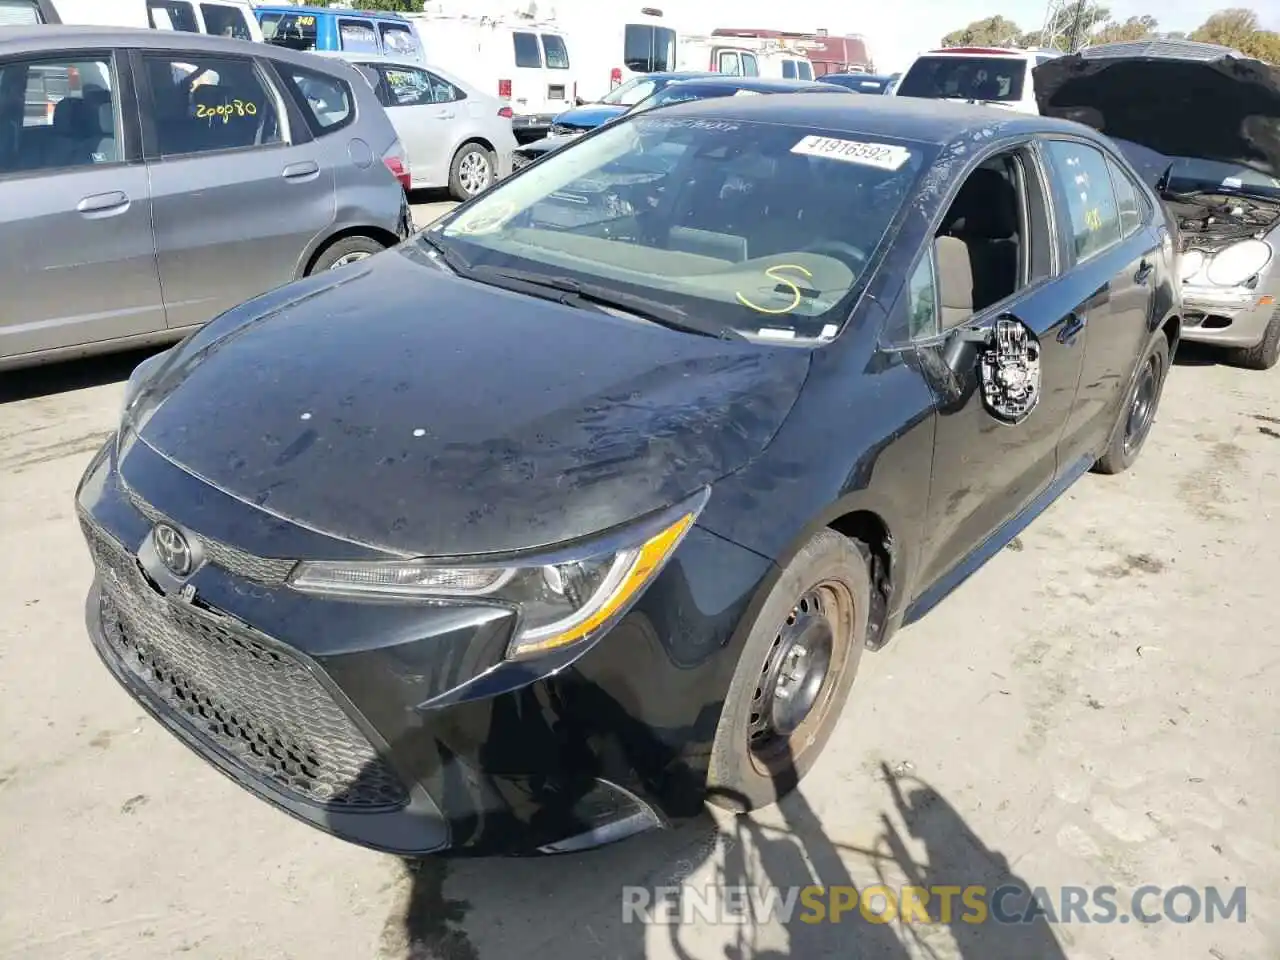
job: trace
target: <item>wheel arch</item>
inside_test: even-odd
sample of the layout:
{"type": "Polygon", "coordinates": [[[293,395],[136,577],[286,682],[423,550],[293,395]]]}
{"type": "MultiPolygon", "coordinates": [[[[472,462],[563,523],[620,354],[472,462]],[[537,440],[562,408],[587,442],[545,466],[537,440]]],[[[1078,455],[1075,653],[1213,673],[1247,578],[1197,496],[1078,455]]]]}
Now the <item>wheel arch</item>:
{"type": "Polygon", "coordinates": [[[399,243],[401,238],[394,233],[384,228],[368,225],[351,225],[328,235],[314,246],[300,261],[297,274],[298,279],[308,276],[314,265],[322,255],[336,243],[354,237],[366,237],[380,243],[385,247],[391,247],[399,243]]]}

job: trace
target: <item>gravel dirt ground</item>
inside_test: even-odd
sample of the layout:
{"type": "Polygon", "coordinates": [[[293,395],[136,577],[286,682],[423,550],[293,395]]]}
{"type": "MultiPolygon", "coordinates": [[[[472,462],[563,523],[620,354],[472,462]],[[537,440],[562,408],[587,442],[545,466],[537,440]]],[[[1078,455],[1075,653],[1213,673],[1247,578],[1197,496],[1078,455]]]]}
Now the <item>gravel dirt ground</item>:
{"type": "Polygon", "coordinates": [[[147,719],[100,665],[85,636],[81,610],[91,568],[72,514],[72,490],[89,455],[114,425],[125,378],[139,354],[0,375],[0,891],[0,958],[122,958],[503,960],[518,957],[774,960],[781,957],[1133,960],[1272,960],[1280,955],[1280,741],[1280,645],[1273,622],[1280,556],[1280,375],[1234,370],[1189,349],[1172,372],[1156,428],[1138,466],[1121,478],[1087,477],[942,606],[880,653],[867,656],[839,730],[798,796],[749,822],[710,818],[587,854],[528,861],[431,861],[411,866],[328,838],[251,798],[147,719]],[[874,925],[849,914],[837,925],[765,917],[753,923],[623,923],[623,886],[869,884],[996,885],[1013,877],[1032,887],[1116,885],[1124,896],[1139,885],[1247,888],[1246,922],[874,925]]]}

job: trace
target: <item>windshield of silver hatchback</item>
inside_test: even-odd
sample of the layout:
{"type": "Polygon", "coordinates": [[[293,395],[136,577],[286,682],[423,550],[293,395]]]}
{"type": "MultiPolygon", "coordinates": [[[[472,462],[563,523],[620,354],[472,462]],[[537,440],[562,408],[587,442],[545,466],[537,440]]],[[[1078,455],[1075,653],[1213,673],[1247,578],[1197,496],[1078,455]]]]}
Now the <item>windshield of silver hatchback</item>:
{"type": "Polygon", "coordinates": [[[471,278],[501,285],[504,277],[546,283],[564,292],[578,291],[651,319],[656,315],[695,332],[790,340],[827,340],[839,332],[873,257],[929,158],[921,145],[875,136],[820,130],[796,125],[648,115],[618,124],[567,147],[481,196],[423,237],[471,278]]]}

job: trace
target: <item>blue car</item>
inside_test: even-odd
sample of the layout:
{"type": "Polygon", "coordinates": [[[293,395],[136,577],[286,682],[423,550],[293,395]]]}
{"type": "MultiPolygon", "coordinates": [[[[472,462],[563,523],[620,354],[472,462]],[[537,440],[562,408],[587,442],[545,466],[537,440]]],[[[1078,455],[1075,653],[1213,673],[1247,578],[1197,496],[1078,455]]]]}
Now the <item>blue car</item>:
{"type": "Polygon", "coordinates": [[[402,56],[421,61],[423,50],[410,20],[396,13],[324,7],[260,5],[254,8],[267,43],[304,51],[341,51],[402,56]]]}
{"type": "Polygon", "coordinates": [[[635,77],[613,90],[599,102],[580,105],[555,117],[550,130],[550,136],[566,136],[585,132],[625,113],[632,107],[659,92],[673,82],[716,75],[708,72],[665,72],[645,74],[635,77]]]}

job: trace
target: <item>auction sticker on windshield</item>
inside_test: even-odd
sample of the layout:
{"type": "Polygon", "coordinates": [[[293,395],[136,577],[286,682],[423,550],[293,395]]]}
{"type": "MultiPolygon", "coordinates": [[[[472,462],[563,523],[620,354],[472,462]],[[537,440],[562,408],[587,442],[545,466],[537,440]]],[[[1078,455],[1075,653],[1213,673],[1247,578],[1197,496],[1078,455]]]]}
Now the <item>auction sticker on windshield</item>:
{"type": "Polygon", "coordinates": [[[862,142],[812,135],[804,138],[792,148],[791,153],[821,157],[870,166],[892,171],[900,169],[910,158],[910,151],[903,147],[891,144],[862,142]]]}

